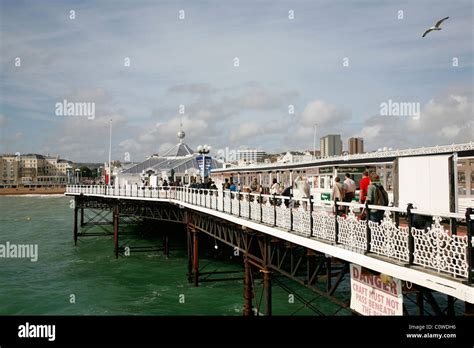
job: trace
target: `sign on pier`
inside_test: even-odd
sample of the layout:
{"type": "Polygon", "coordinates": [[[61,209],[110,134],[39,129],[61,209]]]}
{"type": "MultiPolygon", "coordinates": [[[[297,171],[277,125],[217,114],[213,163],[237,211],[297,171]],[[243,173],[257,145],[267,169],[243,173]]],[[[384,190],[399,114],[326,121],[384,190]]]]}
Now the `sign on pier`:
{"type": "Polygon", "coordinates": [[[403,315],[403,297],[401,280],[389,276],[379,275],[375,275],[358,265],[350,264],[351,284],[351,299],[350,308],[363,315],[372,316],[392,316],[403,315]]]}

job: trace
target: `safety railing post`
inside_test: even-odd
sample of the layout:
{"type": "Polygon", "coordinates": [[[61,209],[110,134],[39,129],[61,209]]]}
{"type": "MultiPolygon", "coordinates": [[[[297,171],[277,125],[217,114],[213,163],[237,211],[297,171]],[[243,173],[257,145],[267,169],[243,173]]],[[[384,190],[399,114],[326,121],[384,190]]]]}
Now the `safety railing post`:
{"type": "Polygon", "coordinates": [[[248,200],[248,206],[249,216],[249,220],[252,220],[251,207],[251,196],[249,191],[247,196],[248,200]]]}
{"type": "Polygon", "coordinates": [[[225,190],[223,188],[222,193],[222,212],[225,212],[225,197],[224,199],[225,194],[225,190]]]}
{"type": "Polygon", "coordinates": [[[413,229],[413,214],[412,212],[413,206],[412,202],[407,205],[407,213],[408,233],[408,245],[409,257],[408,264],[411,265],[414,263],[414,241],[412,229],[413,229]]]}
{"type": "MultiPolygon", "coordinates": [[[[273,224],[274,228],[276,226],[277,218],[277,211],[276,207],[277,207],[275,203],[273,206],[274,207],[273,211],[274,213],[273,224]]],[[[274,202],[276,201],[276,193],[273,194],[274,202]]],[[[284,202],[283,203],[284,205],[284,202]]]]}
{"type": "Polygon", "coordinates": [[[366,225],[366,253],[370,252],[371,236],[371,232],[369,224],[370,216],[370,209],[367,201],[366,200],[365,207],[367,216],[366,225]]]}
{"type": "Polygon", "coordinates": [[[290,202],[292,202],[293,204],[289,204],[290,216],[290,231],[293,231],[293,209],[294,205],[293,198],[293,195],[294,194],[290,193],[290,202]]]}
{"type": "Polygon", "coordinates": [[[339,234],[339,225],[338,220],[339,210],[338,203],[339,199],[337,198],[336,198],[334,203],[335,211],[335,244],[338,244],[339,234]]]}
{"type": "Polygon", "coordinates": [[[467,283],[472,285],[474,278],[473,269],[474,265],[473,254],[473,245],[472,240],[474,233],[474,221],[470,218],[473,213],[473,208],[469,206],[466,210],[467,237],[467,248],[466,260],[468,268],[468,274],[467,283]]]}
{"type": "Polygon", "coordinates": [[[238,217],[241,217],[241,202],[240,189],[237,193],[238,205],[238,217]]]}

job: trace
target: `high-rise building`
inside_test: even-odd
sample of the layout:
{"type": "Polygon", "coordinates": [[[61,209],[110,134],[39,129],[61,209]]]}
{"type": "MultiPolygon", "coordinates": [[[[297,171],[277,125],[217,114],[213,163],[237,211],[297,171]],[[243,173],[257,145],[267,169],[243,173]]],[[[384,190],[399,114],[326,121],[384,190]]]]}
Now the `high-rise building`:
{"type": "Polygon", "coordinates": [[[264,151],[253,149],[243,149],[241,150],[237,150],[237,161],[242,162],[252,163],[259,162],[263,162],[263,159],[266,154],[264,151]]]}
{"type": "Polygon", "coordinates": [[[352,137],[348,139],[348,150],[349,154],[353,154],[364,153],[364,145],[363,138],[353,137],[352,137]]]}
{"type": "Polygon", "coordinates": [[[321,156],[330,156],[341,155],[342,153],[342,144],[341,137],[338,133],[337,135],[327,135],[320,139],[320,142],[321,156]]]}

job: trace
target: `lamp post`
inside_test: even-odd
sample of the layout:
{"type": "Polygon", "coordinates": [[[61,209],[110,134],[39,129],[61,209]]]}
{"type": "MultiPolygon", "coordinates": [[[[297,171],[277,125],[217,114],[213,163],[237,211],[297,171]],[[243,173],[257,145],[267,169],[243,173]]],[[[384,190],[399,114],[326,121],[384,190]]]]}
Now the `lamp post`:
{"type": "Polygon", "coordinates": [[[75,169],[76,175],[76,184],[79,184],[80,183],[79,179],[80,175],[80,169],[78,168],[75,169]]]}
{"type": "Polygon", "coordinates": [[[207,145],[199,145],[197,148],[198,154],[199,152],[202,156],[203,165],[202,166],[202,178],[204,184],[205,175],[206,159],[206,154],[208,154],[211,150],[211,146],[207,145]]]}
{"type": "Polygon", "coordinates": [[[108,182],[108,186],[112,185],[111,184],[112,170],[111,163],[111,159],[112,141],[112,117],[110,120],[109,139],[109,149],[108,168],[109,173],[108,182]]]}
{"type": "Polygon", "coordinates": [[[316,139],[317,124],[314,124],[314,130],[313,147],[313,157],[315,160],[316,156],[316,139]]]}
{"type": "Polygon", "coordinates": [[[103,167],[101,165],[98,169],[98,176],[99,176],[98,178],[99,182],[102,182],[102,180],[103,174],[102,176],[103,172],[103,169],[102,171],[103,167]]]}

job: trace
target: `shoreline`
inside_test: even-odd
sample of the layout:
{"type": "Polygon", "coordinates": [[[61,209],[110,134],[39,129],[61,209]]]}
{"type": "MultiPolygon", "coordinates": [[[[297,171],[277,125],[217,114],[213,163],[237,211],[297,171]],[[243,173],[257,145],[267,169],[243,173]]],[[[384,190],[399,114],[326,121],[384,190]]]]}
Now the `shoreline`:
{"type": "Polygon", "coordinates": [[[56,187],[54,188],[1,188],[0,191],[0,196],[7,195],[11,196],[16,195],[43,195],[56,194],[56,195],[65,193],[66,189],[65,187],[56,187]]]}

